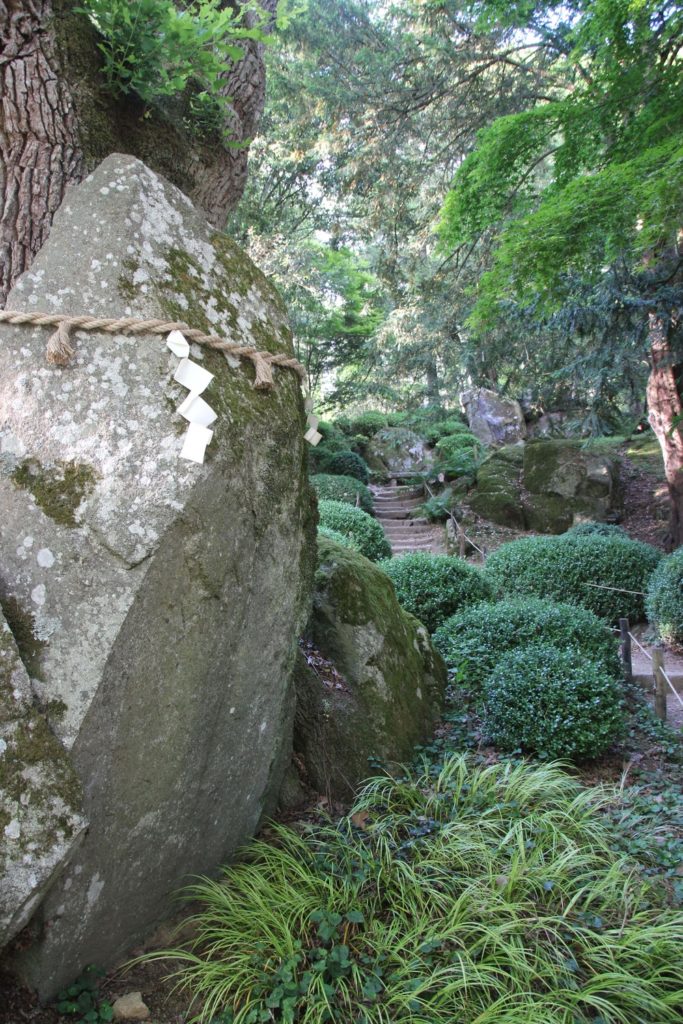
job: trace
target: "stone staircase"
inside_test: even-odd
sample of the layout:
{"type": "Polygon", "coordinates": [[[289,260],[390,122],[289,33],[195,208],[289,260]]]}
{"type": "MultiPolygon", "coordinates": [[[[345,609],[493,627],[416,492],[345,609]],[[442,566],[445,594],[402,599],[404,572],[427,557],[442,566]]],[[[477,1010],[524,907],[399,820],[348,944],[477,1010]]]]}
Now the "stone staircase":
{"type": "Polygon", "coordinates": [[[371,486],[376,517],[382,526],[389,541],[394,556],[409,552],[420,551],[442,554],[446,553],[445,532],[442,527],[429,523],[425,518],[413,518],[411,512],[425,501],[423,488],[395,483],[384,486],[371,486]]]}

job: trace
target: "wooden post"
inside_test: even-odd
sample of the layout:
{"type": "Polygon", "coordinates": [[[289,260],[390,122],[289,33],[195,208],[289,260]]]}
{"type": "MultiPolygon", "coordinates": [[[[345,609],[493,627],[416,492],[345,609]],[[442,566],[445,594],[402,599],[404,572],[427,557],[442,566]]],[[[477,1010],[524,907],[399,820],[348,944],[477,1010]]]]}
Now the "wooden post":
{"type": "Polygon", "coordinates": [[[652,657],[654,674],[655,688],[655,715],[664,723],[667,717],[667,683],[663,673],[664,667],[663,653],[660,649],[654,648],[652,657]]]}
{"type": "Polygon", "coordinates": [[[465,534],[461,526],[458,527],[459,543],[459,557],[464,559],[466,554],[466,541],[465,534]]]}
{"type": "Polygon", "coordinates": [[[626,683],[632,684],[633,680],[631,642],[629,623],[628,618],[619,618],[620,640],[620,656],[622,661],[626,683]]]}

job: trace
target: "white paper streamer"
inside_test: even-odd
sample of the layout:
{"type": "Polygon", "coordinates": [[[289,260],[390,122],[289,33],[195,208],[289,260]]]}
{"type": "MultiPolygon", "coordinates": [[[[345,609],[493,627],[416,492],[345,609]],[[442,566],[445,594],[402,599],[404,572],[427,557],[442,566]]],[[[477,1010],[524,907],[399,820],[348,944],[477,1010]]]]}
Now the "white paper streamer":
{"type": "Polygon", "coordinates": [[[191,423],[205,427],[209,427],[217,418],[217,413],[198,395],[191,392],[178,408],[177,412],[191,423]]]}
{"type": "Polygon", "coordinates": [[[186,359],[189,355],[190,351],[190,347],[189,343],[183,334],[178,330],[174,330],[169,335],[167,339],[167,346],[174,355],[181,359],[186,359]]]}
{"type": "Polygon", "coordinates": [[[201,394],[212,380],[214,375],[188,358],[183,358],[179,364],[174,377],[177,382],[184,386],[191,392],[197,395],[201,394]]]}
{"type": "Polygon", "coordinates": [[[309,414],[307,418],[307,423],[309,427],[316,431],[318,427],[319,423],[319,419],[313,414],[309,414]]]}
{"type": "Polygon", "coordinates": [[[205,451],[206,447],[210,442],[214,432],[199,424],[195,423],[190,423],[188,427],[180,457],[200,464],[204,462],[205,451]]]}
{"type": "Polygon", "coordinates": [[[311,427],[304,435],[304,439],[315,448],[322,438],[322,436],[315,428],[311,427]]]}
{"type": "Polygon", "coordinates": [[[314,407],[313,400],[310,395],[307,395],[304,400],[304,409],[306,413],[312,413],[314,407]]]}

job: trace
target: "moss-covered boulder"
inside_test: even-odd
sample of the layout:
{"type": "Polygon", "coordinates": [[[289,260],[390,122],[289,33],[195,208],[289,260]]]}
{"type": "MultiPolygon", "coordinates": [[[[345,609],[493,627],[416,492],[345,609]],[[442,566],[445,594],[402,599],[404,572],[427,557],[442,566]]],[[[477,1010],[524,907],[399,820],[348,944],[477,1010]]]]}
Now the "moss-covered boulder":
{"type": "Polygon", "coordinates": [[[369,440],[364,450],[365,459],[372,471],[383,477],[395,475],[404,476],[424,472],[430,462],[424,439],[414,432],[404,427],[387,427],[376,432],[369,440]]]}
{"type": "Polygon", "coordinates": [[[509,527],[525,529],[525,517],[521,489],[524,449],[522,445],[516,444],[503,447],[494,452],[482,463],[477,472],[477,486],[468,499],[471,509],[483,518],[509,527]]]}
{"type": "MultiPolygon", "coordinates": [[[[289,684],[298,636],[305,621],[312,574],[312,508],[304,455],[304,414],[298,379],[291,370],[274,368],[275,390],[255,390],[253,366],[193,345],[190,357],[214,375],[203,396],[217,414],[203,465],[179,457],[188,425],[175,411],[188,392],[174,380],[179,362],[159,336],[76,335],[76,353],[67,369],[45,363],[46,329],[2,326],[0,333],[0,601],[37,696],[82,785],[89,830],[64,872],[53,882],[34,918],[35,945],[24,953],[20,967],[45,997],[78,975],[85,963],[108,966],[170,908],[173,894],[191,874],[212,872],[249,838],[277,794],[292,707],[289,684]]],[[[285,311],[271,284],[229,238],[213,230],[185,196],[133,157],[112,155],[82,184],[70,191],[43,249],[10,294],[10,308],[112,317],[128,316],[184,320],[195,328],[275,353],[292,351],[285,311]]]]}
{"type": "Polygon", "coordinates": [[[26,924],[48,888],[67,864],[82,837],[86,824],[82,814],[82,796],[79,782],[67,753],[48,727],[45,717],[34,705],[30,680],[5,617],[0,612],[0,879],[0,946],[4,945],[26,924]]]}
{"type": "Polygon", "coordinates": [[[326,538],[318,538],[319,559],[312,611],[306,636],[316,655],[300,659],[296,672],[297,704],[294,745],[311,785],[319,791],[345,799],[371,771],[373,761],[400,762],[410,757],[413,746],[430,736],[442,706],[446,683],[446,670],[424,627],[399,606],[391,581],[374,563],[326,538]]]}
{"type": "Polygon", "coordinates": [[[623,507],[623,489],[621,481],[619,460],[583,447],[581,442],[561,439],[531,442],[524,446],[523,483],[525,493],[525,516],[527,529],[556,534],[566,531],[576,520],[585,519],[603,521],[607,517],[619,513],[623,507]]]}
{"type": "Polygon", "coordinates": [[[492,453],[478,469],[476,487],[468,497],[469,506],[478,515],[502,525],[545,533],[559,534],[581,520],[603,520],[619,515],[623,507],[623,489],[621,481],[619,459],[592,451],[579,441],[560,439],[535,441],[504,447],[492,453]]]}

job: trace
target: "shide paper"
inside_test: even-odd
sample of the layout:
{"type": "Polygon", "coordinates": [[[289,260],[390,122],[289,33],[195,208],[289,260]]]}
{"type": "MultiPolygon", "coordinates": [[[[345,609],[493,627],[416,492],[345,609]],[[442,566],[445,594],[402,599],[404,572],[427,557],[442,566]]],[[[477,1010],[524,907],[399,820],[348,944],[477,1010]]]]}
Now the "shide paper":
{"type": "Polygon", "coordinates": [[[195,423],[190,423],[185,437],[183,447],[180,453],[181,457],[200,464],[204,462],[205,451],[206,447],[210,442],[214,432],[199,424],[195,423]]]}
{"type": "Polygon", "coordinates": [[[214,375],[188,358],[190,350],[189,342],[180,331],[176,330],[170,333],[167,339],[167,348],[181,360],[174,375],[174,380],[188,389],[189,393],[176,411],[187,420],[189,425],[179,457],[201,464],[204,462],[205,450],[213,436],[213,432],[207,428],[217,419],[217,413],[199,396],[212,380],[214,375]]]}

